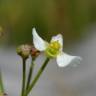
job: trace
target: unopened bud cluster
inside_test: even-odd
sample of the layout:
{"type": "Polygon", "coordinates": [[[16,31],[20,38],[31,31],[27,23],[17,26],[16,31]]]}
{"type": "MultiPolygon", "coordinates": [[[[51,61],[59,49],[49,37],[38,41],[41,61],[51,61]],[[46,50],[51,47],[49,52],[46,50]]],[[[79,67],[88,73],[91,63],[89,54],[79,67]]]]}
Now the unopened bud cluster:
{"type": "Polygon", "coordinates": [[[31,49],[30,45],[24,44],[26,45],[22,45],[17,48],[17,54],[21,56],[23,59],[27,59],[28,58],[31,51],[31,49]]]}
{"type": "Polygon", "coordinates": [[[40,52],[34,47],[30,45],[26,44],[24,45],[20,45],[17,49],[17,54],[21,56],[23,59],[27,59],[29,56],[30,55],[34,58],[38,56],[40,52]]]}

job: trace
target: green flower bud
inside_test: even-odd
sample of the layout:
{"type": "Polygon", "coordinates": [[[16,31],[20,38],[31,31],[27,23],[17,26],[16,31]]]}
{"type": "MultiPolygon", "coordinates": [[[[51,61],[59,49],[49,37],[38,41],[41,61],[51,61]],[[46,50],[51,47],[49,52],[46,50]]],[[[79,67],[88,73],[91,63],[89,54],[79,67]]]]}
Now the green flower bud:
{"type": "Polygon", "coordinates": [[[23,59],[27,59],[29,57],[31,50],[31,46],[26,44],[24,45],[22,45],[17,48],[17,54],[21,56],[23,59]]]}

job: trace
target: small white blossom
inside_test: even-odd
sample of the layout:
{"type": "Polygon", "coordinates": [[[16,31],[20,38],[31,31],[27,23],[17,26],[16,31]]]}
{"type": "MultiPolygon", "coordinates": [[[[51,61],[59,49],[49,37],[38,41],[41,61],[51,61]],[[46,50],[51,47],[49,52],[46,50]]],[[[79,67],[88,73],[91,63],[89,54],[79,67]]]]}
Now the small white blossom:
{"type": "Polygon", "coordinates": [[[67,54],[63,52],[63,38],[61,34],[56,35],[58,36],[53,36],[50,42],[51,43],[49,43],[41,38],[37,33],[35,28],[33,28],[32,31],[33,39],[33,43],[36,49],[40,50],[38,51],[43,51],[48,55],[46,56],[52,57],[56,57],[56,60],[59,67],[65,67],[70,64],[72,63],[76,63],[76,64],[80,62],[81,58],[82,57],[76,56],[72,56],[67,54]]]}

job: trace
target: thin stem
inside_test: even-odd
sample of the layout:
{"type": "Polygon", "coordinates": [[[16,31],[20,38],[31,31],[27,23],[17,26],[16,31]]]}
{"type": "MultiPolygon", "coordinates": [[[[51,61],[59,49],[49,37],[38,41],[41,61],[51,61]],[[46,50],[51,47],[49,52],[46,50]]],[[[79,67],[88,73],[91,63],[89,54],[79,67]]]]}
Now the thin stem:
{"type": "Polygon", "coordinates": [[[30,92],[40,77],[48,63],[50,59],[48,58],[47,57],[44,63],[41,67],[37,74],[33,80],[33,81],[29,87],[28,90],[27,89],[24,95],[25,96],[27,96],[30,92]]]}
{"type": "Polygon", "coordinates": [[[29,71],[27,83],[26,90],[27,90],[31,81],[33,73],[34,65],[34,60],[36,59],[32,59],[32,60],[29,71]]]}
{"type": "Polygon", "coordinates": [[[1,70],[0,73],[0,92],[3,93],[4,93],[4,87],[2,77],[1,70]]]}
{"type": "Polygon", "coordinates": [[[22,59],[23,61],[22,68],[23,66],[22,75],[22,89],[21,96],[24,96],[25,87],[26,77],[26,59],[22,59]]]}

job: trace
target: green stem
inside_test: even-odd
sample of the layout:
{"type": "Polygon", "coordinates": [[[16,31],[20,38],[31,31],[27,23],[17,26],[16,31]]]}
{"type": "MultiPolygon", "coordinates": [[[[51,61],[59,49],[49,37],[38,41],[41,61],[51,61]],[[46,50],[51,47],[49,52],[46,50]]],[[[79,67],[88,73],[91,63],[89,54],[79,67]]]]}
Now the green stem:
{"type": "Polygon", "coordinates": [[[26,89],[27,90],[31,81],[33,73],[34,65],[34,60],[36,59],[32,59],[32,62],[30,66],[28,77],[26,89]]]}
{"type": "Polygon", "coordinates": [[[25,87],[26,77],[26,59],[23,59],[23,61],[22,68],[23,66],[22,75],[22,89],[21,96],[24,96],[25,87]]]}
{"type": "Polygon", "coordinates": [[[4,93],[4,89],[2,77],[1,70],[0,72],[0,93],[4,93]]]}
{"type": "Polygon", "coordinates": [[[24,95],[25,96],[27,96],[30,92],[40,77],[48,63],[50,59],[48,58],[47,57],[44,63],[41,67],[37,74],[33,80],[33,81],[29,87],[28,90],[27,89],[24,95]]]}

